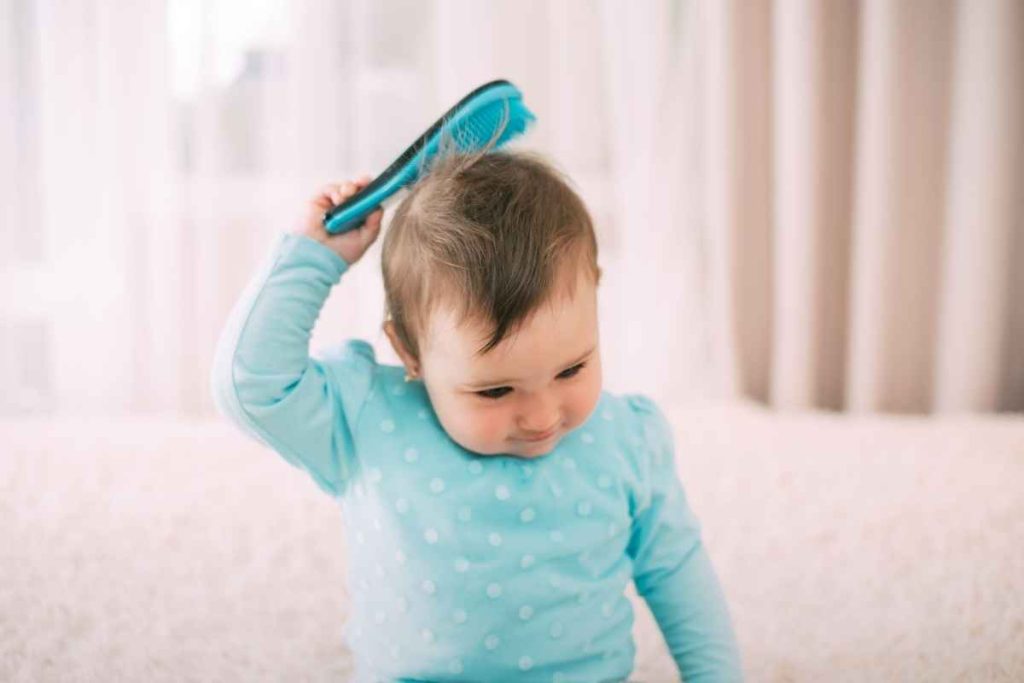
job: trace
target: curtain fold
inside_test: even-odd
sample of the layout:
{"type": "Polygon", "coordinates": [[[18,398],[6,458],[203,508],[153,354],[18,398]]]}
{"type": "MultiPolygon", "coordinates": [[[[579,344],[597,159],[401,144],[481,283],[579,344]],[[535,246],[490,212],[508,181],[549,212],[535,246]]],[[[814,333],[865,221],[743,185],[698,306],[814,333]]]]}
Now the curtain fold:
{"type": "Polygon", "coordinates": [[[925,413],[1024,409],[1021,318],[1022,166],[1022,5],[1011,1],[830,3],[796,0],[789,2],[725,2],[706,5],[708,144],[703,175],[709,181],[707,215],[712,246],[714,302],[713,340],[731,353],[718,374],[734,392],[782,409],[820,408],[858,412],[925,413]]]}

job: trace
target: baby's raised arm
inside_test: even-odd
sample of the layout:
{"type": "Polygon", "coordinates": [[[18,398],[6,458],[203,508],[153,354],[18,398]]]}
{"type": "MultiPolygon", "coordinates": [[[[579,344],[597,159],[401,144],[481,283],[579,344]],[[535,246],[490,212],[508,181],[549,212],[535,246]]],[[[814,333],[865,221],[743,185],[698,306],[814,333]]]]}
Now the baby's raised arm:
{"type": "Polygon", "coordinates": [[[339,235],[328,235],[322,225],[323,212],[350,196],[369,181],[366,177],[360,181],[329,185],[309,201],[305,217],[296,230],[279,238],[268,260],[250,282],[235,305],[220,336],[211,373],[211,390],[218,409],[247,433],[278,452],[292,464],[307,471],[321,488],[332,495],[341,495],[346,487],[354,455],[354,443],[350,428],[369,391],[373,375],[373,361],[348,347],[349,352],[324,361],[309,356],[311,332],[330,290],[353,263],[359,260],[379,234],[382,211],[374,212],[361,228],[339,235]]]}

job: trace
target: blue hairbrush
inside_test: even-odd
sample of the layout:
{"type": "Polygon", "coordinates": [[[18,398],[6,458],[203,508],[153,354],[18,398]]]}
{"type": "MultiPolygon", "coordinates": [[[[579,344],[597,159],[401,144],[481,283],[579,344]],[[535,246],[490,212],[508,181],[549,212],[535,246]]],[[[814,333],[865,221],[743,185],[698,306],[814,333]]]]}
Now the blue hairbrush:
{"type": "Polygon", "coordinates": [[[442,136],[450,136],[460,152],[472,152],[492,147],[496,148],[522,133],[536,118],[523,104],[521,91],[506,80],[496,80],[476,88],[450,109],[408,148],[382,173],[361,190],[340,204],[325,212],[323,223],[328,233],[337,234],[355,229],[387,199],[419,178],[430,159],[437,154],[442,136]]]}

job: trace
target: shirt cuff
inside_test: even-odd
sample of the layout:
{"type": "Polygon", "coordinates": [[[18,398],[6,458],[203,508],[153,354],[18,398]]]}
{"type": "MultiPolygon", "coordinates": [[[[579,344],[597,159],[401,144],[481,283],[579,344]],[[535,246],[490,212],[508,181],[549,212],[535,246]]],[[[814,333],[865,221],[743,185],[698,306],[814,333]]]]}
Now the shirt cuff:
{"type": "Polygon", "coordinates": [[[293,254],[305,262],[313,262],[322,266],[338,278],[348,270],[350,265],[334,251],[320,242],[308,236],[296,233],[287,233],[281,237],[280,247],[283,252],[293,254]]]}

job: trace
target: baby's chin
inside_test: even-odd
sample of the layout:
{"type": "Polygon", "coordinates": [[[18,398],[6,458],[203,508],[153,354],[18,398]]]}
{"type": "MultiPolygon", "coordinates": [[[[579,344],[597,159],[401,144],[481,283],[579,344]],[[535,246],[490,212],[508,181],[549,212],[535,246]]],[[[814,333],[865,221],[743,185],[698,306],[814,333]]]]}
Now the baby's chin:
{"type": "Polygon", "coordinates": [[[562,437],[557,436],[545,441],[534,443],[512,440],[511,439],[505,449],[484,450],[466,449],[481,457],[512,457],[527,460],[539,459],[550,455],[556,448],[562,437]]]}
{"type": "Polygon", "coordinates": [[[539,459],[551,454],[557,447],[564,435],[560,433],[549,438],[539,442],[512,441],[510,451],[506,454],[523,459],[539,459]]]}

